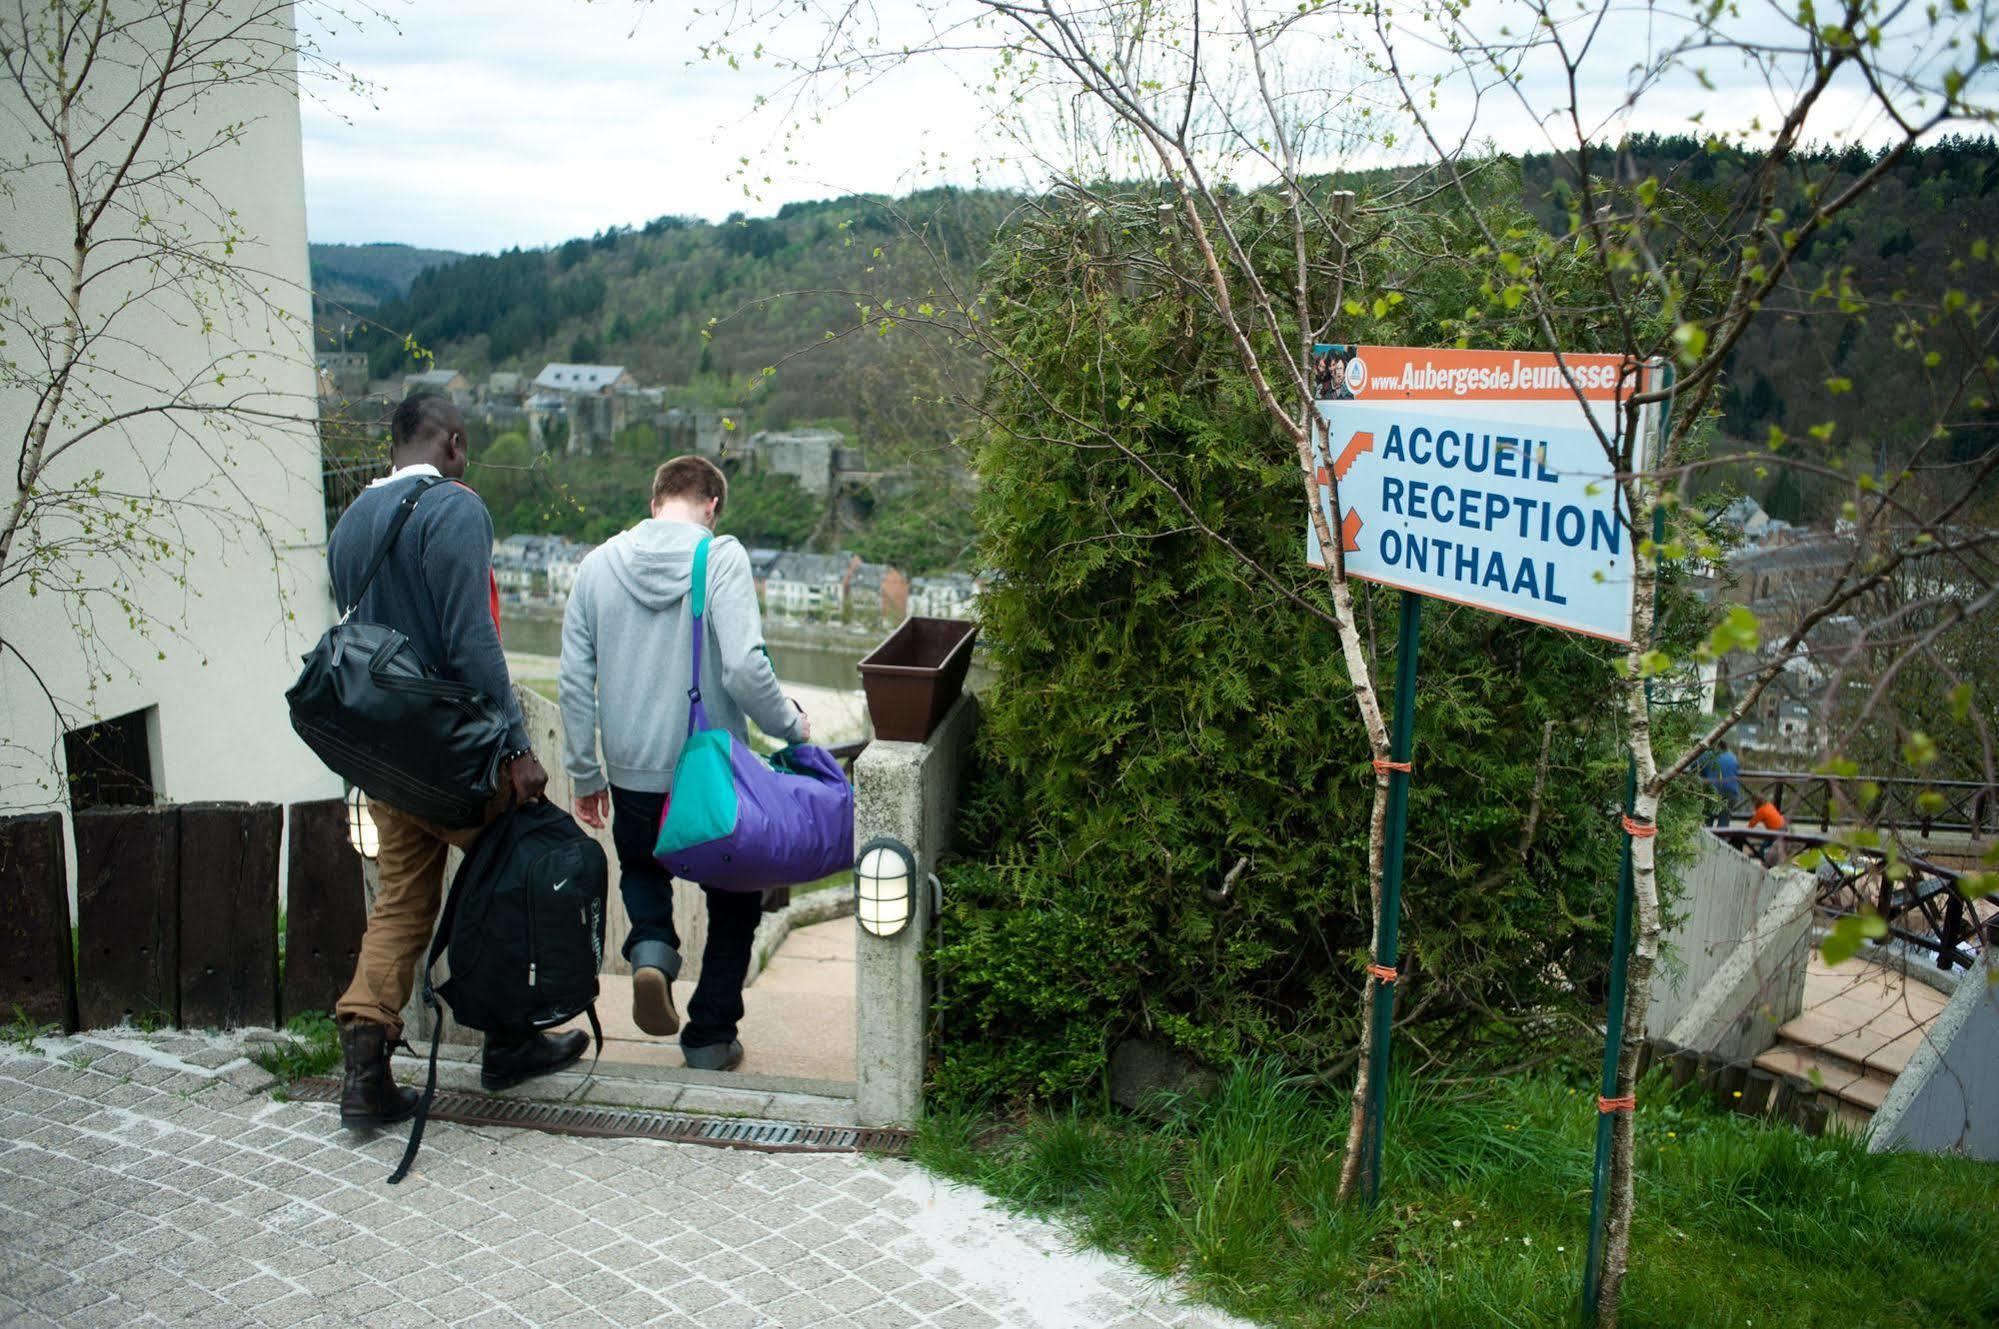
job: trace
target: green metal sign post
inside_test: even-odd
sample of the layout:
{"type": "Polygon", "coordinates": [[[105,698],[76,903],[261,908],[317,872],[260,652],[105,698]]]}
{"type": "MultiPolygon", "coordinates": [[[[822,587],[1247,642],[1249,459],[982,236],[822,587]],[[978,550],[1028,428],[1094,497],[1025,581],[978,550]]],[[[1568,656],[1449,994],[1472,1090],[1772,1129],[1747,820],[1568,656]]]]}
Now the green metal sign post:
{"type": "MultiPolygon", "coordinates": [[[[1634,911],[1633,848],[1629,832],[1624,837],[1615,910],[1612,963],[1607,1000],[1607,1021],[1599,1095],[1607,1099],[1616,1095],[1626,1003],[1631,917],[1634,911]]],[[[1594,1325],[1606,1235],[1609,1172],[1614,1114],[1600,1111],[1597,1120],[1590,1219],[1583,1292],[1585,1322],[1594,1325]]],[[[1629,762],[1623,804],[1625,815],[1629,816],[1634,806],[1636,786],[1636,762],[1629,762]]]]}
{"type": "Polygon", "coordinates": [[[1422,596],[1404,591],[1400,601],[1394,717],[1390,740],[1390,761],[1386,837],[1383,856],[1382,895],[1370,980],[1373,986],[1369,1065],[1369,1092],[1365,1108],[1363,1195],[1369,1207],[1377,1203],[1380,1185],[1395,987],[1391,977],[1398,963],[1400,899],[1404,862],[1422,596]]]}

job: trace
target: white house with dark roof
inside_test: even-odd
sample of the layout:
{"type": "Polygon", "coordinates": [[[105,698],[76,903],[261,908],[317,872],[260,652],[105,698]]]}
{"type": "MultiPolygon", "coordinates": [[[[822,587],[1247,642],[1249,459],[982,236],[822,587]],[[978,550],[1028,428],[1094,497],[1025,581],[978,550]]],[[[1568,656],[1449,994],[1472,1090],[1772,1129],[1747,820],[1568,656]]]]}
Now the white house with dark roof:
{"type": "Polygon", "coordinates": [[[786,552],[773,563],[764,583],[766,611],[788,617],[837,617],[844,613],[848,578],[859,561],[854,554],[824,555],[800,552],[786,552]]]}
{"type": "Polygon", "coordinates": [[[936,576],[911,578],[908,599],[908,612],[911,616],[966,620],[977,619],[977,587],[973,577],[962,573],[948,573],[936,576]]]}
{"type": "Polygon", "coordinates": [[[535,378],[532,385],[537,391],[548,391],[568,395],[580,393],[603,394],[619,391],[638,391],[639,384],[623,366],[585,364],[549,363],[535,378]]]}
{"type": "Polygon", "coordinates": [[[643,419],[651,412],[635,378],[622,366],[550,363],[533,379],[533,395],[526,401],[531,435],[538,445],[547,448],[556,433],[548,427],[558,414],[563,418],[562,445],[570,453],[607,450],[617,432],[633,419],[643,419]]]}

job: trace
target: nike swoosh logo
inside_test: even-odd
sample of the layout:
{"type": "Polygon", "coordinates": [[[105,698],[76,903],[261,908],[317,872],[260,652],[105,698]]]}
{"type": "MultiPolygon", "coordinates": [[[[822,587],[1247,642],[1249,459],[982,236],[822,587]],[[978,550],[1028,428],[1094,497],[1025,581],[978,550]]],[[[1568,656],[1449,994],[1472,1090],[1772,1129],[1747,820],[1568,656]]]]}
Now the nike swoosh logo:
{"type": "Polygon", "coordinates": [[[569,883],[570,879],[566,878],[554,884],[550,889],[554,892],[558,892],[569,883]]]}

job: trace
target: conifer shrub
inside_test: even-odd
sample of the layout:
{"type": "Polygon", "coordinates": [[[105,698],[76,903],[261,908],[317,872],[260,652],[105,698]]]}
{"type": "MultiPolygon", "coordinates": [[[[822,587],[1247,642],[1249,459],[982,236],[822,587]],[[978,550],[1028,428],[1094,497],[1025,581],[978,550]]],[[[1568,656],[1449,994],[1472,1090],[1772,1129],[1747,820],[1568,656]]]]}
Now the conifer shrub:
{"type": "MultiPolygon", "coordinates": [[[[996,579],[980,608],[993,677],[935,959],[940,988],[934,1088],[955,1101],[1060,1097],[1091,1089],[1119,1038],[1145,1033],[1219,1064],[1255,1052],[1329,1078],[1351,1069],[1370,934],[1366,864],[1372,769],[1334,628],[1289,597],[1331,610],[1318,573],[1303,563],[1306,517],[1293,449],[1264,418],[1209,302],[1194,285],[1186,243],[1152,228],[1155,199],[1087,218],[1055,208],[1016,228],[987,269],[984,316],[1007,361],[992,374],[978,459],[981,557],[996,579]],[[1215,538],[1225,537],[1268,573],[1255,572],[1215,538]]],[[[1397,1010],[1399,1066],[1550,1049],[1595,1055],[1618,865],[1624,768],[1614,676],[1622,651],[1609,644],[1430,599],[1424,607],[1397,1010]]],[[[1408,268],[1396,285],[1414,294],[1362,308],[1341,340],[1448,345],[1489,296],[1460,270],[1408,268]]],[[[1358,587],[1385,699],[1392,684],[1397,593],[1358,587]]],[[[1464,220],[1438,208],[1426,239],[1469,248],[1464,220]]],[[[1676,588],[1666,613],[1694,630],[1700,611],[1676,588]]],[[[1527,335],[1496,316],[1479,335],[1487,345],[1527,335]]],[[[1673,805],[1666,845],[1689,833],[1692,808],[1673,805]]],[[[1289,231],[1268,238],[1274,273],[1289,259],[1289,231]]]]}

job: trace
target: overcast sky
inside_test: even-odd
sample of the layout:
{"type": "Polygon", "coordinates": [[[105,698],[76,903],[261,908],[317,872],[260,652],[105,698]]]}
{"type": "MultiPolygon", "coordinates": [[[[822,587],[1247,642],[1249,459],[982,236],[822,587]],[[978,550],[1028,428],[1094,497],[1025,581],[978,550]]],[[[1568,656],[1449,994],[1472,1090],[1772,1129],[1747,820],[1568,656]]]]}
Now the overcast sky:
{"type": "Polygon", "coordinates": [[[968,152],[977,107],[935,66],[912,69],[864,96],[799,144],[801,166],[785,167],[772,142],[772,116],[753,116],[755,97],[778,86],[767,70],[750,63],[741,71],[698,60],[695,41],[670,14],[680,4],[584,3],[579,0],[391,0],[382,7],[393,19],[315,34],[326,53],[370,85],[366,99],[320,89],[302,109],[309,235],[320,242],[392,241],[467,251],[542,245],[671,213],[717,220],[736,210],[765,215],[787,201],[866,191],[902,192],[922,184],[938,153],[968,152]],[[755,161],[757,198],[746,197],[736,173],[745,154],[755,161]]]}
{"type": "MultiPolygon", "coordinates": [[[[988,62],[978,53],[905,65],[804,130],[787,152],[773,138],[778,117],[755,109],[757,97],[781,89],[769,66],[745,59],[740,71],[699,59],[697,38],[683,28],[684,0],[374,0],[388,17],[327,30],[302,8],[306,35],[368,88],[364,97],[322,87],[302,105],[309,236],[323,242],[395,241],[468,252],[545,245],[673,212],[717,221],[734,210],[765,216],[785,202],[860,192],[900,193],[942,180],[1014,186],[1038,182],[1016,143],[996,143],[973,86],[988,62]],[[747,196],[741,162],[752,161],[747,196]]],[[[1726,59],[1704,60],[1712,89],[1686,78],[1650,92],[1637,113],[1619,110],[1632,59],[1646,43],[1671,41],[1670,11],[1639,4],[1610,24],[1583,90],[1597,131],[1686,132],[1697,112],[1705,129],[1726,130],[1772,114],[1770,90],[1726,59]]],[[[1502,92],[1483,101],[1478,132],[1511,152],[1546,149],[1550,142],[1515,99],[1502,92]]],[[[1856,87],[1833,89],[1815,122],[1821,142],[1847,133],[1878,142],[1885,127],[1856,87]]],[[[1353,84],[1330,55],[1310,73],[1293,43],[1274,79],[1292,78],[1305,99],[1342,96],[1353,84]]],[[[1461,129],[1472,100],[1446,83],[1434,111],[1445,138],[1461,129]]],[[[1413,71],[1440,67],[1420,31],[1406,30],[1396,40],[1398,58],[1413,71]]],[[[887,24],[909,26],[913,0],[880,0],[887,24]]],[[[1060,97],[1030,98],[1029,112],[1059,110],[1060,97]]],[[[957,30],[951,42],[977,45],[978,35],[957,30]]],[[[775,32],[769,41],[797,44],[799,33],[775,32]]],[[[1400,153],[1418,141],[1405,125],[1400,153]]]]}

